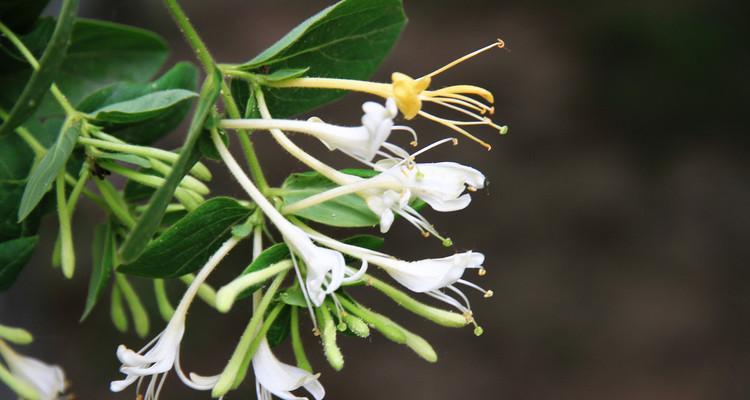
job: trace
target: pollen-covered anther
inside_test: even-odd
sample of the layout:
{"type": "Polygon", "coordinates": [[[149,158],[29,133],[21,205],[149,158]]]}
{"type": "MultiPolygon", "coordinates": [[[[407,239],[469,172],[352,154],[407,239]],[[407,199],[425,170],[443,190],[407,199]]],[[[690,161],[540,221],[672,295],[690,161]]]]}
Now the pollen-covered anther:
{"type": "Polygon", "coordinates": [[[421,231],[421,235],[425,238],[429,238],[430,237],[430,233],[427,231],[421,231]]]}
{"type": "Polygon", "coordinates": [[[486,290],[484,294],[484,298],[491,298],[494,294],[495,293],[491,290],[486,290]]]}
{"type": "Polygon", "coordinates": [[[459,140],[456,138],[452,138],[452,143],[455,147],[456,146],[459,144],[459,140]]]}
{"type": "Polygon", "coordinates": [[[467,185],[466,188],[467,191],[472,192],[476,192],[477,190],[477,188],[473,186],[467,185]]]}
{"type": "Polygon", "coordinates": [[[483,267],[482,267],[478,269],[477,274],[480,276],[485,276],[487,272],[487,270],[483,267]]]}
{"type": "Polygon", "coordinates": [[[312,329],[312,334],[317,337],[319,337],[321,335],[321,331],[316,327],[312,329]]]}

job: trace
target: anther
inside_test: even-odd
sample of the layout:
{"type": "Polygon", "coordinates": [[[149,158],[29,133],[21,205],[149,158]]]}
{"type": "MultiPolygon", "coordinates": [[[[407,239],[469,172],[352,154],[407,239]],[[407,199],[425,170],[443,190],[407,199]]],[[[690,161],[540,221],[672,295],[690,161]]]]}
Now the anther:
{"type": "Polygon", "coordinates": [[[484,276],[486,275],[487,271],[484,267],[480,267],[478,271],[478,275],[480,276],[484,276]]]}
{"type": "Polygon", "coordinates": [[[476,192],[477,190],[477,188],[473,186],[466,186],[467,191],[472,192],[476,192]]]}
{"type": "Polygon", "coordinates": [[[457,146],[459,143],[458,139],[456,138],[452,138],[452,144],[455,146],[457,146]]]}
{"type": "Polygon", "coordinates": [[[491,298],[494,294],[495,293],[491,290],[487,290],[484,294],[484,298],[491,298]]]}
{"type": "Polygon", "coordinates": [[[312,329],[312,332],[314,336],[319,337],[321,334],[320,330],[316,327],[312,329]]]}
{"type": "Polygon", "coordinates": [[[505,43],[502,39],[498,38],[497,41],[497,47],[499,48],[503,48],[505,47],[505,43]]]}
{"type": "Polygon", "coordinates": [[[414,141],[411,141],[410,144],[412,147],[417,147],[418,143],[415,139],[414,141]]]}
{"type": "Polygon", "coordinates": [[[424,238],[428,238],[430,237],[430,233],[427,231],[421,231],[421,233],[424,238]]]}

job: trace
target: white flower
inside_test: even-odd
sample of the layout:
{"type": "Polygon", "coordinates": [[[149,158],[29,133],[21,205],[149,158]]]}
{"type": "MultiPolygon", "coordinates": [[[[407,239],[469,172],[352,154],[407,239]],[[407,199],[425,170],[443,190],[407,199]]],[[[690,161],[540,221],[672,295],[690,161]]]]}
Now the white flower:
{"type": "Polygon", "coordinates": [[[252,362],[256,378],[257,399],[262,400],[271,400],[271,394],[285,400],[297,400],[308,399],[305,397],[297,397],[291,392],[303,386],[316,400],[324,399],[325,394],[325,390],[318,380],[318,375],[314,375],[300,368],[291,365],[285,364],[278,360],[271,351],[270,347],[264,337],[253,357],[252,362]]]}
{"type": "Polygon", "coordinates": [[[471,315],[471,307],[468,299],[462,291],[456,287],[457,282],[481,291],[485,297],[492,297],[492,291],[485,290],[473,283],[462,279],[465,269],[474,269],[483,270],[484,254],[468,251],[443,258],[431,259],[426,259],[410,262],[400,260],[382,255],[364,256],[369,262],[382,268],[395,280],[405,287],[414,292],[427,294],[446,303],[467,314],[471,315]],[[444,288],[459,296],[463,303],[445,293],[444,288]]]}
{"type": "Polygon", "coordinates": [[[118,346],[117,355],[122,365],[119,371],[127,375],[124,379],[110,382],[110,390],[114,392],[120,392],[136,381],[147,377],[151,377],[145,396],[145,400],[157,399],[167,374],[173,367],[178,356],[181,342],[185,328],[184,315],[175,313],[165,329],[156,337],[139,351],[137,353],[123,345],[118,346]]]}
{"type": "Polygon", "coordinates": [[[491,297],[494,293],[490,290],[485,290],[479,286],[462,278],[466,269],[477,269],[481,277],[485,272],[483,265],[485,258],[482,253],[469,251],[442,258],[432,259],[426,259],[410,262],[397,259],[380,252],[346,244],[314,231],[310,230],[310,235],[317,241],[325,245],[338,250],[346,254],[382,268],[395,280],[405,287],[414,292],[427,294],[440,300],[456,308],[469,316],[471,315],[471,308],[467,297],[456,287],[457,283],[479,290],[487,297],[491,297]],[[461,297],[463,304],[444,292],[444,288],[461,297]]]}
{"type": "MultiPolygon", "coordinates": [[[[303,261],[307,268],[305,280],[306,293],[312,303],[316,306],[320,306],[327,295],[332,293],[339,288],[341,284],[358,278],[358,276],[346,276],[348,272],[343,255],[337,251],[315,245],[307,234],[299,228],[290,224],[277,224],[288,245],[303,261]]],[[[357,275],[361,275],[367,267],[364,261],[357,275]]]]}
{"type": "Polygon", "coordinates": [[[467,190],[471,192],[484,187],[485,179],[484,175],[476,169],[453,162],[423,163],[412,163],[406,160],[394,164],[390,159],[377,164],[382,173],[370,179],[370,185],[357,182],[360,187],[366,187],[358,193],[365,199],[369,209],[378,216],[380,221],[380,229],[383,234],[388,231],[394,219],[394,214],[399,214],[425,234],[429,233],[440,237],[431,224],[408,203],[419,198],[440,213],[460,210],[468,206],[471,201],[470,193],[463,193],[467,190]]]}
{"type": "Polygon", "coordinates": [[[60,398],[66,390],[65,374],[61,367],[47,364],[37,359],[31,357],[20,355],[13,350],[4,342],[0,340],[0,352],[5,360],[13,377],[23,382],[35,390],[39,396],[39,400],[56,400],[60,398]]]}
{"type": "Polygon", "coordinates": [[[391,159],[392,156],[380,150],[381,147],[402,158],[409,155],[404,150],[397,146],[387,142],[392,130],[397,129],[409,131],[415,137],[412,143],[416,143],[416,134],[410,128],[401,126],[394,126],[393,119],[399,114],[394,99],[387,99],[385,106],[372,102],[365,102],[362,107],[364,114],[361,119],[363,126],[347,127],[325,123],[315,117],[307,121],[276,119],[248,119],[226,120],[221,121],[220,127],[238,129],[261,129],[266,130],[277,129],[308,134],[317,138],[331,150],[338,150],[368,165],[372,165],[372,161],[378,154],[391,159]]]}

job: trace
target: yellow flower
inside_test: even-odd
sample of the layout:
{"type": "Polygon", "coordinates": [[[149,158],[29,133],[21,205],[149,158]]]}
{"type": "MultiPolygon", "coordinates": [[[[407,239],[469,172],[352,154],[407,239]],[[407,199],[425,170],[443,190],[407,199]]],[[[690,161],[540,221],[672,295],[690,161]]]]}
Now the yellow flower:
{"type": "Polygon", "coordinates": [[[368,93],[387,98],[393,98],[398,108],[407,120],[413,119],[418,115],[446,126],[456,131],[490,149],[490,145],[471,134],[463,127],[477,125],[488,125],[503,134],[507,133],[507,126],[496,125],[489,116],[494,114],[494,97],[490,91],[474,85],[454,85],[428,91],[434,77],[475,56],[493,48],[502,48],[506,45],[499,38],[496,42],[463,56],[428,74],[416,79],[399,72],[394,72],[391,77],[391,84],[346,79],[307,77],[291,79],[268,84],[277,88],[311,88],[348,90],[368,93]],[[424,110],[425,103],[433,103],[467,116],[469,120],[455,120],[437,116],[424,110]]]}

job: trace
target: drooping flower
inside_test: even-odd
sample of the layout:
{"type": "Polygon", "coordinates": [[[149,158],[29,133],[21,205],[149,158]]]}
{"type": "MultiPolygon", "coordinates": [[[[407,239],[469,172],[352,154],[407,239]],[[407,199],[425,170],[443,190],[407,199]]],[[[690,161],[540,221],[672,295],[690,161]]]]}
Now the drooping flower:
{"type": "Polygon", "coordinates": [[[119,371],[127,375],[124,379],[110,382],[110,391],[119,392],[125,389],[137,380],[139,381],[150,376],[150,380],[146,388],[144,397],[146,400],[157,399],[166,378],[167,373],[172,369],[178,356],[181,342],[185,329],[184,315],[175,313],[165,329],[155,338],[140,350],[136,352],[123,345],[118,346],[116,354],[122,365],[119,371]]]}
{"type": "Polygon", "coordinates": [[[220,126],[224,128],[237,129],[269,130],[274,129],[308,134],[318,139],[331,150],[338,150],[370,166],[372,161],[379,154],[384,156],[391,157],[388,153],[382,152],[382,148],[393,154],[402,157],[408,154],[403,149],[387,141],[393,129],[405,130],[411,132],[414,137],[412,144],[416,144],[416,134],[410,128],[401,126],[394,126],[393,120],[398,114],[395,99],[387,99],[385,106],[372,102],[365,102],[362,107],[364,113],[361,126],[347,127],[326,123],[316,118],[312,118],[307,121],[279,119],[227,119],[221,121],[220,126]]]}
{"type": "Polygon", "coordinates": [[[37,393],[40,400],[59,400],[64,394],[67,387],[64,371],[58,365],[50,365],[35,358],[22,355],[16,352],[9,346],[4,341],[0,340],[0,352],[5,360],[13,377],[17,379],[30,387],[37,393]]]}
{"type": "Polygon", "coordinates": [[[291,392],[303,386],[316,400],[322,400],[325,395],[325,390],[318,380],[319,375],[314,375],[298,367],[286,364],[278,360],[272,352],[265,337],[261,342],[252,360],[253,367],[256,378],[256,384],[257,398],[261,400],[271,400],[273,395],[285,400],[307,400],[307,397],[298,397],[291,392]]]}
{"type": "Polygon", "coordinates": [[[490,91],[474,85],[453,85],[434,90],[428,90],[432,82],[432,78],[449,69],[477,55],[493,48],[504,48],[504,41],[498,39],[498,41],[457,59],[446,65],[430,73],[416,79],[402,73],[396,72],[391,75],[391,83],[381,83],[344,79],[312,77],[302,77],[272,83],[268,85],[280,88],[313,88],[346,90],[363,92],[394,99],[398,108],[407,120],[420,116],[448,127],[490,149],[490,145],[471,134],[463,127],[477,125],[491,126],[502,134],[507,133],[507,127],[495,124],[488,115],[494,114],[494,97],[490,91]],[[468,120],[455,120],[437,116],[424,110],[424,103],[433,103],[468,117],[468,120]]]}
{"type": "Polygon", "coordinates": [[[468,316],[471,316],[471,308],[468,298],[455,284],[461,284],[481,291],[485,297],[491,297],[494,293],[490,290],[486,290],[477,285],[462,278],[467,269],[477,269],[480,275],[484,274],[483,264],[486,257],[481,253],[469,251],[442,258],[421,260],[409,262],[395,258],[383,253],[343,243],[319,233],[311,231],[310,235],[317,241],[351,256],[360,259],[381,268],[395,280],[408,289],[416,293],[425,293],[456,308],[468,316]],[[448,290],[458,296],[463,303],[448,295],[444,290],[448,290]]]}
{"type": "MultiPolygon", "coordinates": [[[[340,287],[342,283],[350,281],[355,278],[345,276],[349,273],[343,255],[337,251],[315,245],[307,234],[299,228],[290,224],[284,225],[279,228],[292,251],[302,259],[307,269],[305,280],[306,293],[312,303],[316,306],[321,306],[326,296],[332,293],[340,287]]],[[[360,270],[364,271],[368,265],[364,261],[360,270]]]]}

